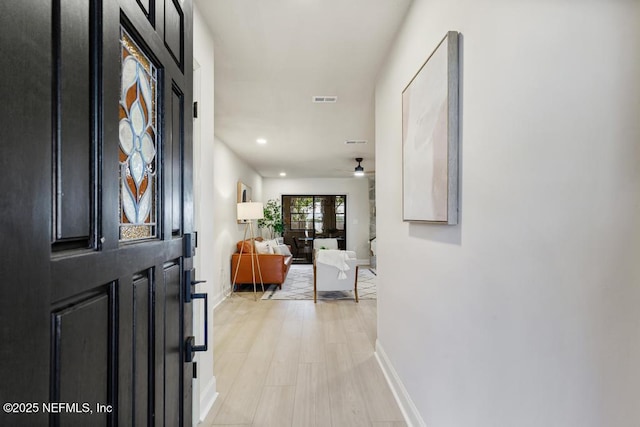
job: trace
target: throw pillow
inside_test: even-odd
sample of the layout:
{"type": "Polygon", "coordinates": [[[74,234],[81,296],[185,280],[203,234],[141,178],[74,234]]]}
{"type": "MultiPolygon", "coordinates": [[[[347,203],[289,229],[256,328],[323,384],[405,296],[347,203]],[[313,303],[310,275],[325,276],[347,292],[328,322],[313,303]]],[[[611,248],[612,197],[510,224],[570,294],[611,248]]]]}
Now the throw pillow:
{"type": "Polygon", "coordinates": [[[271,247],[268,242],[263,242],[257,241],[255,242],[256,252],[259,254],[272,254],[274,253],[272,248],[271,247]]]}
{"type": "Polygon", "coordinates": [[[279,253],[286,256],[290,256],[292,255],[290,251],[288,246],[284,244],[281,244],[277,246],[279,253]]]}
{"type": "Polygon", "coordinates": [[[252,244],[250,239],[246,240],[240,241],[237,244],[237,251],[240,252],[242,251],[243,255],[245,253],[249,253],[253,252],[252,244]]]}

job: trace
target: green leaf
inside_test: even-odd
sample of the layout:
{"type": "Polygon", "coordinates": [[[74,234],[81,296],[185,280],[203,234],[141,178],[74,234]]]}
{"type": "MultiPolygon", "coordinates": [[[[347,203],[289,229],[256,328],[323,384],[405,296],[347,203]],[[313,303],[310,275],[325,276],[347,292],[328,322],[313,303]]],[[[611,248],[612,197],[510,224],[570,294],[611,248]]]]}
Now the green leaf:
{"type": "Polygon", "coordinates": [[[270,199],[263,208],[263,212],[264,218],[258,221],[258,228],[265,228],[270,230],[272,239],[275,235],[283,233],[284,229],[284,224],[282,218],[282,208],[278,200],[274,199],[270,199]]]}

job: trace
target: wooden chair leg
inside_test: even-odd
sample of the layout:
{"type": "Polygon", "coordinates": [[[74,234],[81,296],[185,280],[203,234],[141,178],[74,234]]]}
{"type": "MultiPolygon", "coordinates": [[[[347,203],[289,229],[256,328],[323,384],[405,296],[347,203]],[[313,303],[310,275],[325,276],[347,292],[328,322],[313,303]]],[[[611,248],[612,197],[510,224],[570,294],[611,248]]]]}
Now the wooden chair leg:
{"type": "Polygon", "coordinates": [[[359,266],[356,266],[355,277],[354,290],[355,298],[355,302],[357,303],[359,302],[357,286],[358,276],[359,266]]]}
{"type": "Polygon", "coordinates": [[[314,303],[317,303],[317,293],[316,274],[316,267],[314,264],[313,269],[313,277],[314,291],[313,289],[314,297],[314,303]]]}

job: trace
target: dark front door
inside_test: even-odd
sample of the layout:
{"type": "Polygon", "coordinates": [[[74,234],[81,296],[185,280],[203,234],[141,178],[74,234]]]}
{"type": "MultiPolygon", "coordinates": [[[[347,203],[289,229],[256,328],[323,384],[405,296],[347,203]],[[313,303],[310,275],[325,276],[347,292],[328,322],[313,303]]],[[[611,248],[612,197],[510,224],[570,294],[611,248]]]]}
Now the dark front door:
{"type": "Polygon", "coordinates": [[[191,126],[192,84],[192,0],[9,0],[0,2],[1,83],[0,96],[0,198],[1,319],[0,368],[0,425],[123,426],[191,426],[191,386],[193,367],[187,362],[184,347],[191,330],[191,304],[185,302],[185,278],[192,267],[192,251],[187,242],[192,231],[191,126]]]}

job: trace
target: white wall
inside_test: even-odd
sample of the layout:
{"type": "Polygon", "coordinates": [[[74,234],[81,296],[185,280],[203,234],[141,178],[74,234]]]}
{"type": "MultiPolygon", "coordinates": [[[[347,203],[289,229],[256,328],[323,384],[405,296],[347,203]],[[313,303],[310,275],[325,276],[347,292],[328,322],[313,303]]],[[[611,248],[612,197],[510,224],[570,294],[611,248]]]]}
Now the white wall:
{"type": "MultiPolygon", "coordinates": [[[[204,21],[197,5],[194,5],[194,58],[198,67],[194,74],[194,100],[198,102],[199,110],[199,118],[194,120],[194,181],[196,230],[198,231],[198,248],[194,261],[198,279],[207,280],[205,284],[198,285],[199,290],[208,292],[210,298],[209,311],[210,326],[208,342],[212,343],[215,326],[212,321],[214,308],[230,291],[230,260],[237,241],[242,239],[245,226],[236,222],[237,184],[239,180],[252,187],[254,199],[262,197],[262,178],[221,141],[214,137],[214,49],[213,38],[209,29],[204,21]]],[[[216,384],[213,372],[213,350],[211,345],[208,352],[197,354],[200,399],[195,411],[194,420],[200,412],[201,419],[207,413],[216,396],[216,384]]],[[[194,331],[197,338],[202,336],[200,312],[202,308],[195,305],[194,331]]]]}
{"type": "MultiPolygon", "coordinates": [[[[197,64],[194,73],[194,101],[198,102],[200,117],[194,120],[194,189],[195,229],[198,233],[198,246],[194,260],[197,278],[208,282],[198,285],[198,292],[208,292],[210,296],[214,292],[216,272],[215,265],[206,261],[214,256],[214,231],[211,219],[214,212],[214,201],[210,196],[213,192],[213,170],[211,166],[215,158],[213,137],[214,129],[214,104],[214,49],[212,36],[203,21],[198,6],[194,4],[194,59],[197,64]]],[[[213,371],[213,350],[211,345],[206,353],[198,353],[196,357],[198,364],[198,389],[194,394],[194,421],[200,419],[208,410],[216,396],[216,383],[213,371]]],[[[200,344],[203,333],[201,314],[202,306],[198,301],[194,306],[194,334],[200,344]]],[[[209,330],[209,343],[213,342],[213,326],[209,330]]],[[[213,320],[213,306],[210,304],[208,316],[213,320]]]]}
{"type": "Polygon", "coordinates": [[[415,0],[378,80],[376,91],[376,136],[379,345],[418,411],[409,414],[414,423],[435,427],[640,426],[640,309],[640,167],[640,1],[591,0],[587,1],[415,0]],[[449,226],[402,223],[401,92],[448,29],[462,32],[460,225],[449,226]]]}
{"type": "Polygon", "coordinates": [[[364,178],[347,178],[343,179],[335,178],[281,179],[265,178],[263,182],[264,190],[263,203],[271,199],[277,199],[280,203],[282,195],[334,195],[347,194],[347,249],[356,251],[358,259],[369,259],[369,220],[368,180],[364,178]]]}
{"type": "Polygon", "coordinates": [[[212,219],[214,230],[214,256],[208,261],[216,265],[216,275],[214,297],[214,305],[219,302],[230,292],[230,264],[231,256],[236,250],[236,243],[244,237],[245,225],[237,223],[237,182],[241,181],[252,188],[252,200],[257,201],[261,200],[262,194],[262,177],[242,160],[223,142],[215,137],[213,169],[214,173],[214,190],[212,194],[214,206],[214,211],[212,219]]]}

